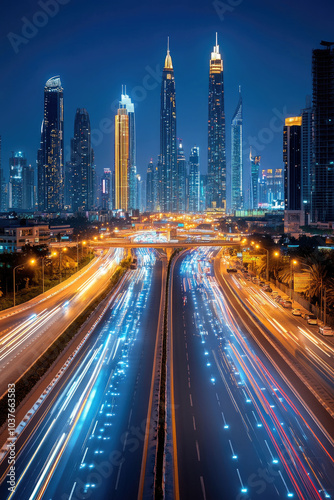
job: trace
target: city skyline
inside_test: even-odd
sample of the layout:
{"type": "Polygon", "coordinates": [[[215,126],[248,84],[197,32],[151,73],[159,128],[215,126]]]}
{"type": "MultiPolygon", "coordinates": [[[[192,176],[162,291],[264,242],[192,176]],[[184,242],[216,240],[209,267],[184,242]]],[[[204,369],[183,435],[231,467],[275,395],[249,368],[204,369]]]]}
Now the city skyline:
{"type": "MultiPolygon", "coordinates": [[[[91,118],[93,146],[96,151],[96,170],[101,173],[105,167],[112,168],[113,153],[110,149],[110,133],[99,135],[101,120],[113,120],[110,104],[117,99],[121,83],[127,83],[130,95],[136,89],[135,105],[138,125],[138,173],[144,174],[150,157],[156,157],[158,153],[157,131],[160,83],[157,68],[161,69],[166,37],[170,34],[178,97],[178,133],[183,139],[185,149],[189,151],[193,144],[198,144],[201,152],[201,173],[206,172],[206,140],[205,133],[207,117],[207,58],[217,30],[226,69],[226,118],[229,122],[232,116],[237,85],[241,84],[243,88],[245,114],[244,135],[246,142],[250,136],[258,138],[260,132],[270,128],[271,120],[276,117],[273,108],[279,116],[286,109],[288,115],[297,115],[304,104],[306,94],[311,94],[311,50],[317,47],[321,39],[330,39],[329,23],[323,22],[321,28],[312,19],[312,39],[307,32],[311,22],[301,9],[301,1],[292,7],[286,27],[278,27],[278,33],[271,42],[273,66],[270,72],[266,70],[264,62],[269,49],[262,45],[267,29],[257,37],[259,49],[261,42],[263,51],[255,51],[253,34],[268,17],[268,12],[258,9],[255,14],[250,12],[245,2],[226,13],[222,21],[213,5],[205,6],[200,2],[188,13],[194,24],[188,23],[186,33],[182,35],[177,25],[171,29],[169,9],[163,33],[153,28],[150,43],[142,38],[143,27],[135,26],[136,33],[139,34],[138,57],[134,58],[130,69],[123,64],[117,74],[113,71],[109,78],[100,78],[106,70],[102,62],[102,55],[98,55],[93,71],[80,79],[82,56],[71,60],[71,69],[68,58],[59,58],[60,48],[50,46],[50,36],[59,24],[68,23],[77,5],[75,1],[70,4],[61,6],[59,13],[26,44],[21,44],[17,55],[8,39],[4,39],[3,62],[8,62],[2,92],[4,116],[8,122],[6,128],[1,121],[3,156],[4,162],[11,150],[25,150],[29,164],[34,164],[35,159],[34,152],[38,143],[38,128],[35,124],[36,119],[31,113],[31,108],[42,111],[41,83],[56,74],[61,75],[65,96],[65,161],[68,155],[73,116],[77,107],[87,107],[91,118]],[[17,70],[12,66],[11,61],[24,70],[27,63],[39,62],[33,78],[26,81],[22,101],[27,91],[31,97],[21,112],[23,118],[20,124],[14,123],[7,109],[20,105],[20,98],[14,101],[13,91],[22,84],[9,85],[17,70]],[[290,45],[289,28],[300,15],[294,45],[290,45]],[[94,88],[98,94],[93,107],[89,91],[95,80],[94,88]],[[47,55],[44,50],[37,50],[45,38],[49,41],[47,55]],[[278,54],[278,38],[285,58],[284,72],[282,65],[283,55],[278,54]],[[250,19],[247,35],[242,35],[246,19],[250,19]],[[186,55],[189,62],[186,72],[181,64],[186,55]],[[190,107],[190,103],[194,98],[198,104],[196,111],[190,107]],[[195,31],[200,22],[203,27],[199,36],[195,31]],[[196,73],[196,86],[188,84],[196,73]],[[252,68],[256,72],[257,78],[252,78],[252,68]],[[234,32],[239,32],[240,40],[236,39],[234,32]],[[150,86],[150,90],[144,88],[145,81],[150,86]],[[156,127],[147,127],[148,123],[155,123],[156,127]],[[199,12],[205,15],[203,24],[199,12]],[[287,82],[288,88],[284,89],[282,82],[287,82]],[[268,93],[271,84],[274,92],[268,93]],[[255,100],[258,104],[255,116],[255,100]],[[244,43],[247,37],[251,44],[244,43]]],[[[281,133],[271,133],[274,137],[268,145],[260,142],[262,161],[267,168],[282,166],[281,149],[281,133]]],[[[20,33],[23,24],[9,8],[4,19],[6,26],[4,33],[20,33]]],[[[122,59],[128,60],[135,49],[128,36],[121,49],[122,59]]],[[[106,40],[103,46],[109,58],[112,53],[116,63],[118,57],[111,39],[109,45],[106,40]]],[[[21,5],[22,15],[31,20],[37,8],[21,5]]],[[[277,19],[272,22],[276,28],[286,9],[283,5],[277,11],[277,19]]],[[[91,58],[97,35],[95,31],[90,38],[91,46],[87,61],[91,58]]],[[[82,25],[78,23],[75,32],[78,39],[84,42],[82,25]]],[[[154,18],[160,19],[159,9],[155,8],[149,19],[151,25],[154,18]]],[[[82,15],[87,11],[88,3],[84,1],[79,8],[82,15]]],[[[322,6],[330,12],[334,7],[328,2],[323,2],[322,6]]],[[[140,16],[140,20],[147,13],[148,5],[144,4],[140,16]]],[[[131,27],[135,23],[133,13],[129,12],[131,27]]],[[[279,123],[283,127],[282,118],[277,117],[275,125],[279,123]]],[[[103,31],[105,21],[98,16],[103,31]]],[[[230,161],[229,147],[227,148],[227,165],[230,161]]],[[[74,53],[80,53],[79,47],[74,46],[74,53]]],[[[260,7],[263,3],[259,1],[252,4],[260,7]]],[[[227,144],[231,141],[227,130],[227,144]]],[[[106,19],[110,19],[111,13],[107,12],[106,19]]]]}

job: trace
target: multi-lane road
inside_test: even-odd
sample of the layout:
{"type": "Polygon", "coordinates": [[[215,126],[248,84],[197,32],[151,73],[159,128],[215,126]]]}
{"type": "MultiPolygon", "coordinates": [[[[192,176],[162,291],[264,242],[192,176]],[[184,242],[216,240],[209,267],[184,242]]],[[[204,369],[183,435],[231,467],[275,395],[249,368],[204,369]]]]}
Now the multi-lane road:
{"type": "Polygon", "coordinates": [[[288,389],[278,373],[270,364],[261,350],[256,348],[238,317],[234,316],[214,276],[210,251],[202,249],[187,253],[176,261],[172,272],[170,330],[171,340],[171,427],[170,446],[173,450],[174,469],[171,473],[177,498],[215,499],[280,498],[321,499],[333,494],[334,478],[333,448],[288,389]]]}
{"type": "MultiPolygon", "coordinates": [[[[293,355],[298,349],[288,333],[301,326],[300,348],[315,361],[314,353],[325,363],[327,376],[332,368],[331,345],[314,335],[300,320],[281,310],[263,293],[220,271],[215,248],[204,247],[183,252],[171,263],[167,322],[167,406],[165,461],[163,474],[165,499],[232,500],[296,498],[306,500],[331,498],[334,494],[334,450],[330,427],[322,433],[322,420],[317,421],[301,391],[298,395],[295,388],[304,381],[280,370],[286,353],[293,355]],[[279,341],[282,336],[282,352],[270,343],[270,336],[279,341]]],[[[166,263],[154,249],[137,249],[138,269],[130,270],[108,301],[71,361],[27,422],[16,441],[15,492],[8,491],[8,456],[3,449],[0,455],[0,498],[71,500],[91,498],[125,500],[154,498],[154,483],[161,354],[165,297],[166,263]]],[[[331,423],[331,417],[314,395],[309,392],[331,423]]],[[[111,253],[103,259],[111,266],[116,254],[111,253]]],[[[46,309],[45,314],[51,313],[51,307],[37,301],[37,306],[46,309]]],[[[39,314],[34,310],[23,310],[20,314],[39,314]]],[[[331,383],[326,378],[326,391],[331,394],[331,383]]]]}
{"type": "Polygon", "coordinates": [[[0,397],[6,392],[8,384],[13,383],[32,365],[58,336],[68,327],[83,310],[101,291],[107,284],[113,272],[122,258],[124,253],[121,249],[99,252],[97,257],[79,273],[47,292],[28,302],[0,313],[0,397]]]}
{"type": "Polygon", "coordinates": [[[146,468],[153,465],[150,448],[154,424],[150,411],[152,407],[152,389],[151,382],[156,351],[156,340],[161,331],[163,281],[165,277],[165,264],[158,259],[154,251],[143,250],[138,252],[138,268],[129,272],[114,297],[109,303],[102,318],[93,330],[65,373],[28,424],[16,443],[16,488],[14,493],[8,492],[5,476],[8,463],[3,459],[1,466],[1,476],[0,498],[35,499],[45,498],[62,499],[104,498],[125,499],[136,498],[140,489],[144,494],[152,494],[152,484],[145,482],[146,468]]]}

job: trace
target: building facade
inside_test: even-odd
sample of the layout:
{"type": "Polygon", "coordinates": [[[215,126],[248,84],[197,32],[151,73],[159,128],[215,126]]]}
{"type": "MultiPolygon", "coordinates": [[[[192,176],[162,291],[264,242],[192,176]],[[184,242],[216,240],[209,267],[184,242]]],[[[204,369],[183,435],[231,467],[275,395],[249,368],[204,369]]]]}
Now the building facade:
{"type": "Polygon", "coordinates": [[[242,144],[243,136],[242,134],[243,120],[241,88],[239,86],[239,101],[231,123],[231,191],[232,189],[231,198],[231,205],[232,211],[243,209],[243,153],[242,144]]]}
{"type": "Polygon", "coordinates": [[[146,210],[150,212],[154,211],[155,204],[154,199],[154,166],[152,158],[149,163],[147,168],[146,179],[146,210]]]}
{"type": "Polygon", "coordinates": [[[225,127],[224,87],[224,80],[223,61],[219,49],[218,41],[216,36],[216,44],[211,54],[209,78],[208,134],[208,186],[207,199],[209,208],[222,208],[226,210],[226,150],[225,127]]]}
{"type": "Polygon", "coordinates": [[[199,213],[200,209],[200,203],[199,205],[200,197],[200,181],[199,158],[199,147],[194,146],[191,150],[189,161],[189,212],[199,213]]]}
{"type": "Polygon", "coordinates": [[[75,212],[79,210],[87,211],[92,209],[94,205],[93,180],[93,175],[94,153],[91,144],[91,129],[89,115],[86,109],[77,108],[74,123],[74,136],[71,142],[71,159],[68,176],[66,176],[66,181],[69,182],[70,189],[67,190],[71,208],[75,212]]]}
{"type": "Polygon", "coordinates": [[[38,208],[40,211],[53,212],[58,212],[63,208],[64,202],[64,115],[63,92],[60,77],[56,76],[47,80],[44,90],[44,117],[41,132],[41,145],[38,154],[37,165],[38,163],[38,208]]]}
{"type": "Polygon", "coordinates": [[[306,107],[301,112],[302,121],[301,130],[301,169],[302,181],[301,188],[302,192],[301,196],[302,202],[302,208],[305,212],[305,219],[307,223],[310,219],[311,207],[311,194],[312,166],[313,158],[312,135],[313,109],[312,110],[310,98],[308,98],[306,102],[306,107]]]}
{"type": "Polygon", "coordinates": [[[23,170],[27,165],[27,160],[23,152],[20,151],[15,153],[13,151],[9,161],[9,198],[8,209],[23,209],[23,170]]]}
{"type": "Polygon", "coordinates": [[[311,196],[311,217],[313,223],[334,221],[334,47],[334,43],[322,42],[322,48],[313,50],[312,66],[313,80],[313,111],[314,115],[313,124],[313,166],[311,196]]]}
{"type": "Polygon", "coordinates": [[[177,153],[176,130],[176,105],[174,72],[169,49],[169,41],[168,43],[167,54],[165,59],[165,63],[162,75],[161,94],[160,123],[160,161],[161,167],[160,172],[161,176],[160,203],[160,210],[163,212],[178,212],[178,190],[177,167],[177,153]]]}
{"type": "Polygon", "coordinates": [[[250,191],[251,191],[250,195],[251,209],[256,210],[258,209],[259,201],[259,173],[260,169],[261,157],[259,156],[252,156],[252,151],[250,148],[250,158],[251,176],[250,191]]]}
{"type": "Polygon", "coordinates": [[[302,183],[301,160],[301,139],[302,119],[301,115],[296,117],[290,117],[285,120],[285,124],[283,132],[283,151],[284,173],[284,196],[285,210],[302,210],[302,183]]]}
{"type": "Polygon", "coordinates": [[[178,187],[178,212],[185,213],[187,206],[186,187],[187,173],[187,164],[184,152],[182,141],[181,139],[178,139],[177,155],[178,187]]]}
{"type": "Polygon", "coordinates": [[[35,211],[35,173],[34,168],[30,165],[26,165],[23,167],[22,174],[23,185],[22,192],[22,209],[30,211],[35,211]]]}
{"type": "Polygon", "coordinates": [[[122,91],[121,99],[119,103],[119,107],[115,119],[115,209],[125,211],[137,209],[137,177],[135,161],[135,122],[134,105],[128,95],[122,91]]]}

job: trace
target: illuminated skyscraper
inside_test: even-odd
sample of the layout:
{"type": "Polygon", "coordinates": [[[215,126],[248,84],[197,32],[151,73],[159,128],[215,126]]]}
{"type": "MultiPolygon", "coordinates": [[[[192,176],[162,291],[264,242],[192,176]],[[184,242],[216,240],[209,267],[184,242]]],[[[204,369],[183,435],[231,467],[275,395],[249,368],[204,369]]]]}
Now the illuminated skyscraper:
{"type": "Polygon", "coordinates": [[[252,156],[252,152],[250,148],[250,154],[251,176],[251,206],[250,208],[254,210],[258,209],[259,197],[258,189],[259,187],[259,173],[261,158],[260,156],[252,156]]]}
{"type": "Polygon", "coordinates": [[[194,146],[191,150],[189,161],[189,211],[197,213],[199,212],[199,206],[200,184],[199,157],[199,147],[194,146]]]}
{"type": "Polygon", "coordinates": [[[231,181],[232,195],[231,199],[232,205],[232,210],[240,210],[243,206],[243,162],[242,139],[243,116],[242,113],[242,104],[241,87],[239,87],[239,101],[231,123],[231,181]]]}
{"type": "Polygon", "coordinates": [[[30,165],[24,165],[22,171],[22,182],[23,186],[22,193],[22,208],[30,211],[35,210],[35,182],[34,184],[35,178],[35,173],[34,168],[30,165]]]}
{"type": "Polygon", "coordinates": [[[183,148],[182,140],[180,138],[178,141],[177,155],[178,185],[178,212],[182,213],[186,211],[186,187],[187,171],[187,167],[186,160],[183,148]]]}
{"type": "Polygon", "coordinates": [[[313,50],[312,71],[313,69],[313,110],[314,114],[313,127],[313,171],[311,197],[311,212],[312,222],[325,222],[334,221],[334,43],[324,42],[320,42],[324,48],[313,50]]]}
{"type": "Polygon", "coordinates": [[[78,108],[76,112],[74,126],[74,137],[71,142],[71,161],[69,181],[71,186],[69,193],[71,207],[73,211],[82,210],[91,210],[94,204],[93,185],[93,172],[94,154],[91,145],[91,129],[89,116],[87,110],[78,108]]]}
{"type": "Polygon", "coordinates": [[[301,111],[302,122],[301,135],[301,159],[302,181],[302,208],[305,212],[305,217],[306,223],[308,223],[310,214],[311,206],[312,164],[313,160],[312,147],[312,132],[313,110],[311,106],[310,96],[307,97],[306,104],[306,108],[301,111]]]}
{"type": "Polygon", "coordinates": [[[154,211],[154,205],[155,207],[154,200],[154,166],[152,158],[148,165],[146,177],[146,207],[147,211],[152,212],[154,211]]]}
{"type": "Polygon", "coordinates": [[[12,155],[9,160],[9,209],[22,209],[23,195],[23,168],[27,166],[27,161],[24,154],[20,151],[15,153],[13,151],[12,155]]]}
{"type": "Polygon", "coordinates": [[[216,33],[216,44],[211,54],[209,80],[209,99],[208,122],[208,185],[207,198],[209,207],[223,208],[226,209],[226,159],[225,136],[224,90],[223,63],[222,57],[219,51],[219,47],[216,33]]]}
{"type": "Polygon", "coordinates": [[[128,95],[122,90],[121,99],[119,103],[119,108],[115,117],[115,209],[125,211],[137,209],[137,183],[135,159],[135,120],[134,105],[128,95]]]}
{"type": "Polygon", "coordinates": [[[56,76],[47,80],[44,90],[44,117],[41,132],[41,146],[38,152],[38,207],[40,211],[53,212],[57,212],[63,208],[64,198],[64,119],[63,92],[60,77],[56,76]]]}
{"type": "Polygon", "coordinates": [[[176,212],[178,209],[178,190],[177,167],[176,121],[175,81],[173,67],[169,49],[169,40],[168,43],[167,54],[165,59],[165,63],[162,75],[161,96],[160,125],[160,151],[161,173],[161,193],[160,208],[162,212],[176,212]]]}
{"type": "Polygon", "coordinates": [[[104,168],[104,172],[102,177],[101,180],[101,196],[100,205],[103,210],[111,210],[112,208],[112,173],[110,169],[108,168],[104,168]]]}
{"type": "Polygon", "coordinates": [[[302,208],[301,200],[302,194],[302,183],[301,160],[301,133],[302,119],[301,115],[296,117],[290,117],[285,120],[285,123],[283,135],[283,151],[284,173],[284,190],[285,210],[290,211],[300,211],[302,208]]]}

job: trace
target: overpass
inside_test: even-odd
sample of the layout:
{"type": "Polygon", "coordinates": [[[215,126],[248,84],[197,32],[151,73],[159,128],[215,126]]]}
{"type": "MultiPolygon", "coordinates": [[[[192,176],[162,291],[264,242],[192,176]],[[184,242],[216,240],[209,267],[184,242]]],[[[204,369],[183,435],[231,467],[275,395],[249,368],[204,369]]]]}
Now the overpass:
{"type": "Polygon", "coordinates": [[[114,239],[111,241],[106,240],[97,242],[99,247],[120,248],[128,249],[128,253],[130,256],[132,248],[150,248],[159,249],[165,252],[167,256],[167,260],[169,260],[174,250],[178,248],[187,249],[196,248],[200,246],[213,247],[240,247],[241,242],[223,240],[201,241],[192,242],[181,240],[175,240],[163,242],[137,242],[114,239]]]}

